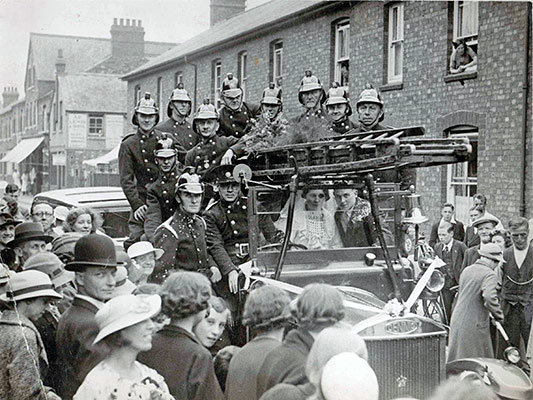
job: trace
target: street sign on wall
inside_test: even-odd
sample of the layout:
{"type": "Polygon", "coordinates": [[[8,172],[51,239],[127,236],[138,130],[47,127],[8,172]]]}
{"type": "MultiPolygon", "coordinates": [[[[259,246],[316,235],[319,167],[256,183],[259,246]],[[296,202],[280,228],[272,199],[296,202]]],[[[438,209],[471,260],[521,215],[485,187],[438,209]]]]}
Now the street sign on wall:
{"type": "Polygon", "coordinates": [[[87,130],[88,118],[87,114],[81,113],[68,113],[68,148],[76,148],[83,149],[87,147],[87,130]]]}

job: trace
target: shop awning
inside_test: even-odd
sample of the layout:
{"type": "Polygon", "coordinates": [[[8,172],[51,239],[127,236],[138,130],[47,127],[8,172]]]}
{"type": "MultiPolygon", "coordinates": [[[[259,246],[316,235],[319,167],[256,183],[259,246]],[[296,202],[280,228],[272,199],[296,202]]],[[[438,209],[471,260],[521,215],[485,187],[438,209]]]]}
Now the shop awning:
{"type": "Polygon", "coordinates": [[[17,164],[23,161],[36,150],[39,146],[44,140],[44,137],[40,137],[38,138],[34,138],[21,140],[18,144],[1,159],[0,162],[12,162],[17,164]]]}
{"type": "Polygon", "coordinates": [[[83,164],[96,167],[98,165],[107,165],[116,160],[118,160],[118,156],[119,150],[120,145],[117,145],[117,146],[107,153],[99,157],[92,159],[83,161],[83,164]]]}

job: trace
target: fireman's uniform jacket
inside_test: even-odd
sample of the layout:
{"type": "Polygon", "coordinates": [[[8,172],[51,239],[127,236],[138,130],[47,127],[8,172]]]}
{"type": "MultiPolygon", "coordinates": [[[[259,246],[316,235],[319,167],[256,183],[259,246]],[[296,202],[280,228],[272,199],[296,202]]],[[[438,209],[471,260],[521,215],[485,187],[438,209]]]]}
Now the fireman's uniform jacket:
{"type": "Polygon", "coordinates": [[[221,137],[217,134],[207,139],[202,140],[192,149],[188,151],[185,160],[185,166],[192,166],[196,168],[196,172],[200,175],[204,173],[210,168],[220,165],[222,157],[228,149],[232,149],[236,157],[242,156],[244,152],[245,142],[232,136],[226,137],[221,137]]]}
{"type": "Polygon", "coordinates": [[[120,183],[129,203],[134,211],[146,203],[146,186],[151,183],[155,182],[159,173],[159,169],[155,162],[154,151],[158,141],[158,136],[154,130],[144,134],[139,128],[136,133],[129,134],[123,139],[119,149],[119,163],[120,183]]]}
{"type": "MultiPolygon", "coordinates": [[[[232,270],[236,270],[238,265],[248,260],[247,250],[244,250],[248,242],[248,221],[247,198],[242,196],[234,202],[228,203],[221,199],[209,206],[203,215],[207,225],[206,234],[206,238],[209,251],[220,270],[223,275],[228,275],[232,270]]],[[[265,238],[269,243],[278,242],[282,239],[282,233],[276,229],[271,219],[268,215],[260,215],[259,221],[259,227],[265,238]]]]}
{"type": "Polygon", "coordinates": [[[261,113],[258,105],[248,105],[247,103],[243,102],[239,111],[235,111],[226,106],[222,106],[219,111],[220,119],[220,126],[218,134],[222,136],[232,136],[238,138],[243,137],[247,132],[250,126],[250,118],[256,118],[261,113]]]}
{"type": "MultiPolygon", "coordinates": [[[[331,128],[330,129],[336,133],[341,135],[353,129],[355,129],[359,127],[351,121],[347,116],[344,120],[337,122],[332,122],[331,128]]],[[[355,133],[355,131],[353,132],[349,132],[351,133],[355,133]]]]}
{"type": "Polygon", "coordinates": [[[327,113],[323,107],[322,106],[313,111],[312,113],[307,110],[293,119],[292,122],[296,124],[301,122],[303,119],[316,118],[327,121],[329,121],[329,118],[327,113]]]}
{"type": "Polygon", "coordinates": [[[173,216],[164,222],[156,229],[153,240],[155,246],[164,250],[164,254],[160,259],[156,261],[155,269],[150,277],[149,282],[162,283],[167,276],[171,273],[178,270],[183,270],[200,272],[209,277],[211,275],[209,268],[217,265],[208,254],[206,244],[206,236],[205,232],[206,224],[203,218],[197,215],[192,216],[178,208],[173,216]]]}
{"type": "Polygon", "coordinates": [[[170,117],[169,119],[157,125],[155,128],[159,135],[163,133],[168,133],[173,140],[177,145],[178,155],[178,159],[182,164],[185,160],[186,152],[193,148],[200,140],[199,135],[194,132],[192,128],[192,124],[186,120],[181,124],[170,117]]]}
{"type": "Polygon", "coordinates": [[[167,174],[160,172],[158,179],[147,187],[147,198],[146,203],[148,207],[144,223],[144,230],[148,240],[152,241],[156,230],[159,225],[171,217],[178,208],[178,204],[175,198],[176,193],[175,188],[177,179],[181,172],[178,168],[177,162],[175,168],[167,174]]]}

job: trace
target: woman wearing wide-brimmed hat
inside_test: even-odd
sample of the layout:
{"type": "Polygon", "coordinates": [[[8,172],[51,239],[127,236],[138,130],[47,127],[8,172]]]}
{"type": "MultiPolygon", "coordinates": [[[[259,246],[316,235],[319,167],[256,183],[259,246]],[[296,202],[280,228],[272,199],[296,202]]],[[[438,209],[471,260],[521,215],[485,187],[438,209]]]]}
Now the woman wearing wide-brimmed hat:
{"type": "Polygon", "coordinates": [[[161,399],[173,399],[169,392],[163,377],[154,370],[135,360],[139,352],[151,350],[152,344],[152,338],[155,328],[151,318],[158,314],[161,308],[161,298],[157,295],[122,295],[114,298],[107,302],[98,312],[95,318],[99,327],[99,332],[94,341],[95,345],[100,346],[107,355],[99,364],[90,371],[74,396],[74,400],[120,399],[133,398],[142,400],[161,399]]]}
{"type": "Polygon", "coordinates": [[[0,300],[7,308],[0,315],[0,399],[59,399],[49,388],[44,387],[41,380],[44,371],[40,370],[39,366],[47,365],[48,359],[40,335],[32,321],[36,321],[43,313],[48,304],[53,300],[63,297],[55,291],[51,280],[45,273],[38,271],[22,271],[11,276],[5,293],[0,296],[0,300]]]}

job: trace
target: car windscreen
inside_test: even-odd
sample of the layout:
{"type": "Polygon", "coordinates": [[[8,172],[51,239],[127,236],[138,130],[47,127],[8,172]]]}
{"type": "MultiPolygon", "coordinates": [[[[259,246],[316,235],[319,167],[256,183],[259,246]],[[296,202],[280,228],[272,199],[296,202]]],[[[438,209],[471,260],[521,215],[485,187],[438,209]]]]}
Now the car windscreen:
{"type": "MultiPolygon", "coordinates": [[[[372,212],[370,205],[363,187],[329,184],[301,185],[296,194],[290,241],[291,245],[288,251],[305,249],[314,250],[322,250],[361,247],[375,247],[379,245],[372,212]]],[[[255,211],[258,216],[259,250],[271,250],[275,246],[270,246],[264,235],[264,228],[272,223],[277,230],[286,233],[289,210],[289,195],[288,190],[272,190],[267,188],[254,190],[255,211]]],[[[387,246],[396,246],[395,231],[395,219],[401,214],[401,208],[395,195],[387,195],[387,190],[394,191],[394,185],[389,187],[382,186],[378,198],[378,212],[381,226],[387,246]]]]}

